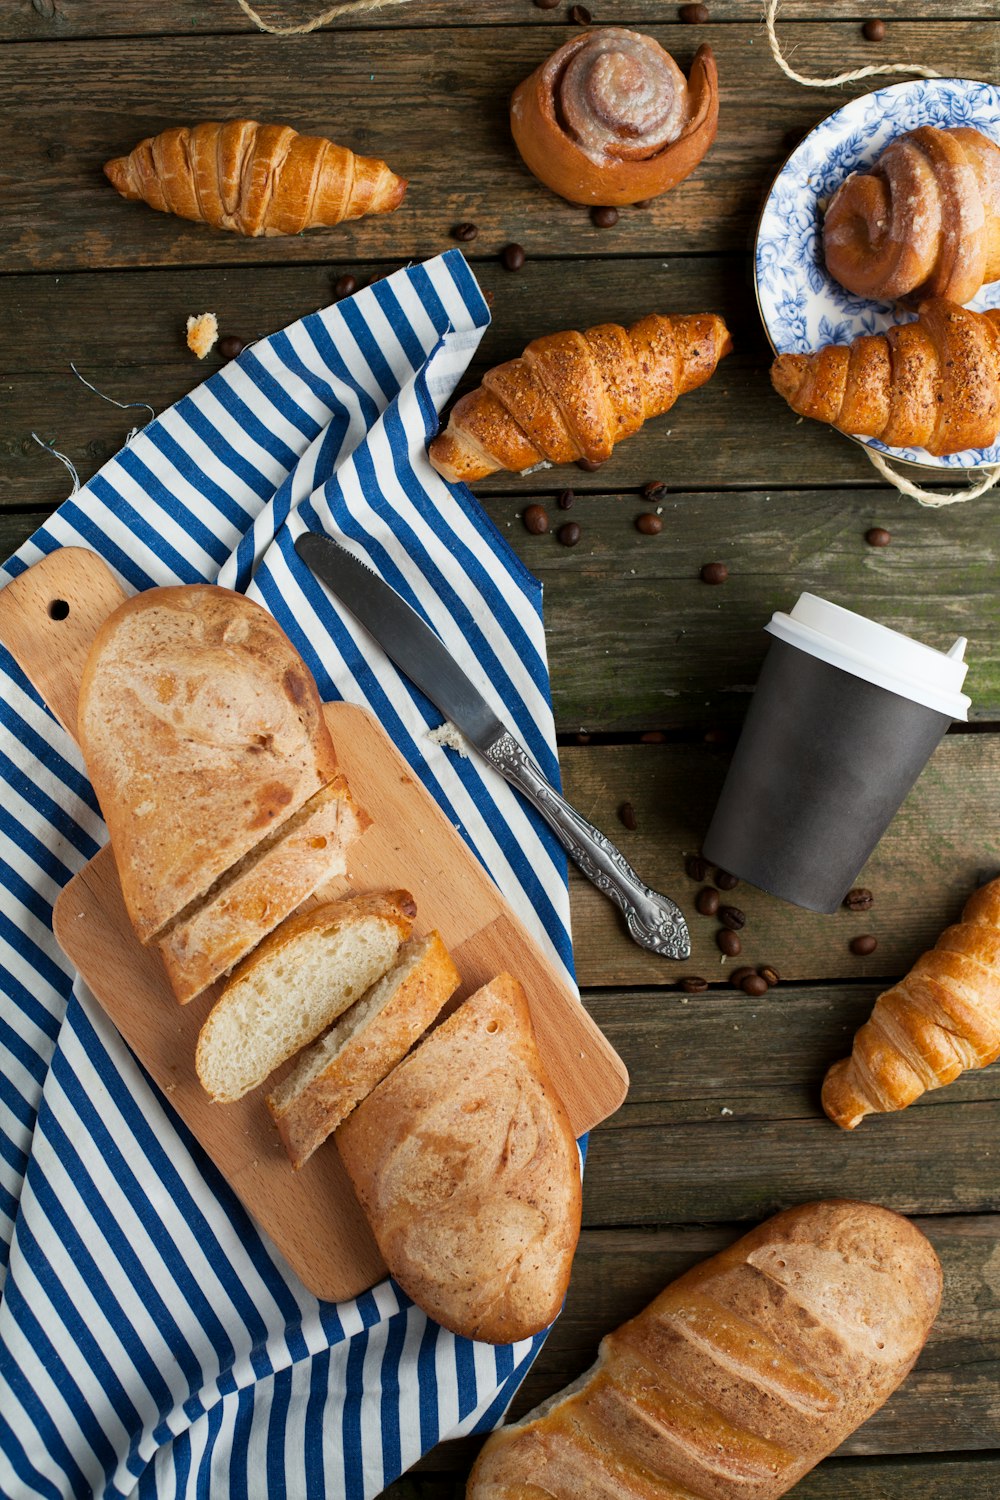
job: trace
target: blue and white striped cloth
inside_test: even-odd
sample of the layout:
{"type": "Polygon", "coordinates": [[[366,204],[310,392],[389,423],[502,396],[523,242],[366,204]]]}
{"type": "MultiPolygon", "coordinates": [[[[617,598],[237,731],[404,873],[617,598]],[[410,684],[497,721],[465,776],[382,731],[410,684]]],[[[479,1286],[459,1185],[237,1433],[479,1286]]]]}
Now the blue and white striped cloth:
{"type": "MultiPolygon", "coordinates": [[[[51,908],[62,886],[96,851],[106,834],[79,755],[5,652],[0,652],[0,1259],[0,1492],[2,1496],[372,1497],[439,1440],[497,1424],[543,1339],[495,1349],[455,1338],[427,1320],[390,1280],[346,1304],[322,1303],[307,1292],[245,1211],[70,968],[51,935],[51,908]]],[[[303,528],[331,530],[368,561],[429,620],[553,779],[558,778],[539,589],[466,489],[446,486],[426,463],[425,443],[489,321],[486,305],[459,251],[399,273],[255,345],[151,424],[60,509],[5,567],[4,582],[58,546],[83,545],[104,556],[127,588],[212,579],[244,591],[271,610],[309,663],[324,696],[368,705],[566,976],[572,972],[564,859],[549,831],[487,766],[427,740],[441,717],[301,565],[292,544],[303,528]]]]}

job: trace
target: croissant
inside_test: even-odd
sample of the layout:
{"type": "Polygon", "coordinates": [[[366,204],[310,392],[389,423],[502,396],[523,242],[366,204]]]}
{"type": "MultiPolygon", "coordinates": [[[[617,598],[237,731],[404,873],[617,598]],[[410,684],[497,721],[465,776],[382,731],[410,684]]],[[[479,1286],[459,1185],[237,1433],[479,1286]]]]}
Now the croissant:
{"type": "Polygon", "coordinates": [[[903,1110],[924,1093],[950,1083],[965,1070],[983,1068],[1000,1057],[1000,877],[976,891],[966,903],[960,922],[944,931],[933,948],[922,955],[903,980],[877,998],[871,1019],[855,1035],[851,1057],[833,1064],[826,1076],[822,1091],[822,1105],[830,1120],[845,1129],[854,1129],[867,1114],[903,1110]]]}
{"type": "Polygon", "coordinates": [[[808,355],[786,353],[778,356],[771,368],[772,385],[797,414],[828,422],[844,433],[878,438],[891,447],[920,447],[935,456],[992,446],[1000,429],[1000,309],[981,314],[938,298],[924,305],[917,321],[891,328],[884,335],[862,336],[848,346],[828,345],[808,355]]]}
{"type": "Polygon", "coordinates": [[[940,129],[926,125],[890,143],[868,172],[852,174],[840,185],[825,213],[823,239],[827,269],[838,282],[857,295],[879,299],[942,297],[966,304],[984,284],[1000,278],[1000,146],[972,128],[940,129]]]}
{"type": "Polygon", "coordinates": [[[367,214],[393,211],[401,202],[408,184],[380,160],[360,156],[322,137],[302,135],[287,126],[238,120],[172,128],[140,142],[129,155],[106,162],[104,172],[118,192],[128,199],[144,201],[153,208],[249,236],[295,235],[309,228],[332,225],[367,214]]]}
{"type": "Polygon", "coordinates": [[[666,413],[679,396],[705,383],[733,345],[724,321],[714,314],[672,316],[652,313],[628,328],[606,323],[581,332],[561,331],[532,341],[520,357],[487,371],[480,387],[464,396],[454,405],[447,427],[429,446],[430,463],[449,481],[474,482],[498,470],[521,472],[545,461],[555,464],[584,460],[597,464],[609,458],[615,443],[636,432],[647,419],[666,413]]]}
{"type": "Polygon", "coordinates": [[[511,106],[511,128],[519,153],[533,174],[569,202],[622,206],[661,194],[689,176],[715,140],[718,118],[718,79],[713,53],[706,44],[697,50],[688,81],[672,58],[653,38],[618,27],[604,27],[582,34],[558,49],[514,90],[511,106]]]}

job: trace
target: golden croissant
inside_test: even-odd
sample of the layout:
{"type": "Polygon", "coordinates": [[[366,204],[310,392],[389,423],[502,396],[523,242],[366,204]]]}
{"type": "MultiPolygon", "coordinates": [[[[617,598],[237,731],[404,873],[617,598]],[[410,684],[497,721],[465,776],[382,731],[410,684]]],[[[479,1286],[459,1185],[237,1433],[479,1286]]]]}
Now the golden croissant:
{"type": "Polygon", "coordinates": [[[1000,877],[976,891],[966,903],[960,922],[943,932],[933,949],[923,954],[902,981],[878,997],[870,1020],[855,1035],[851,1057],[835,1063],[828,1072],[822,1090],[822,1105],[829,1118],[844,1129],[854,1129],[867,1114],[903,1110],[926,1091],[949,1084],[965,1070],[985,1067],[1000,1057],[1000,877]]]}
{"type": "Polygon", "coordinates": [[[980,132],[966,127],[944,130],[927,125],[898,138],[886,148],[868,172],[853,173],[839,187],[825,212],[823,238],[827,269],[838,282],[859,296],[881,299],[942,297],[966,304],[984,284],[1000,278],[1000,147],[980,132]]]}
{"type": "Polygon", "coordinates": [[[556,465],[582,460],[597,464],[609,458],[616,443],[636,432],[646,420],[667,412],[679,396],[705,383],[733,344],[723,319],[713,314],[678,316],[651,314],[629,327],[605,323],[582,333],[570,330],[545,336],[530,343],[521,356],[487,371],[480,387],[462,397],[453,408],[446,428],[430,445],[429,458],[447,480],[473,482],[499,470],[521,472],[545,461],[556,465]]]}
{"type": "Polygon", "coordinates": [[[810,354],[780,354],[771,367],[772,384],[796,413],[830,423],[845,434],[878,438],[890,447],[919,447],[936,456],[992,446],[1000,430],[1000,309],[981,314],[938,298],[924,305],[918,320],[891,328],[883,335],[859,337],[850,346],[830,345],[810,354]]]}
{"type": "Polygon", "coordinates": [[[401,203],[407,184],[382,161],[361,156],[322,137],[302,135],[287,126],[238,120],[172,128],[140,142],[129,155],[106,162],[103,172],[126,199],[144,201],[153,208],[248,236],[294,235],[313,227],[333,226],[345,220],[394,210],[401,203]]]}

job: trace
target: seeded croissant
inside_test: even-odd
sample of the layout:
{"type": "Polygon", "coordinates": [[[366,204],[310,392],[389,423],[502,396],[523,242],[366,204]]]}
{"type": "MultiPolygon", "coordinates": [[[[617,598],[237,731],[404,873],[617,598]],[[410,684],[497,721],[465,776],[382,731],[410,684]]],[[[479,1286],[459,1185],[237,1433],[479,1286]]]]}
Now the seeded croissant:
{"type": "Polygon", "coordinates": [[[116,189],[127,199],[144,201],[155,209],[248,236],[295,235],[311,227],[328,227],[371,213],[390,212],[399,206],[408,184],[380,160],[361,156],[322,137],[302,135],[287,126],[239,120],[172,128],[140,142],[129,155],[106,162],[103,170],[116,189]]]}
{"type": "Polygon", "coordinates": [[[964,1070],[984,1068],[1000,1057],[1000,877],[975,892],[966,904],[959,923],[945,930],[933,948],[921,956],[904,979],[877,998],[871,1019],[856,1033],[851,1057],[833,1064],[821,1090],[823,1108],[832,1121],[845,1129],[854,1129],[867,1114],[902,1110],[927,1091],[952,1083],[964,1070]]]}
{"type": "Polygon", "coordinates": [[[943,297],[961,304],[970,301],[984,284],[1000,278],[1000,147],[980,132],[967,127],[945,130],[926,125],[897,139],[886,148],[868,172],[850,174],[833,196],[825,214],[823,233],[826,264],[831,276],[856,295],[881,299],[943,297]]]}
{"type": "Polygon", "coordinates": [[[924,305],[917,321],[893,327],[883,335],[859,337],[850,346],[828,345],[811,354],[780,354],[770,369],[773,386],[797,414],[828,422],[846,434],[878,438],[890,447],[919,447],[936,456],[991,447],[1000,431],[1000,309],[981,314],[939,298],[924,305]]]}
{"type": "Polygon", "coordinates": [[[609,458],[616,443],[636,432],[646,420],[669,411],[679,396],[705,383],[733,344],[723,319],[713,314],[678,316],[651,314],[628,328],[615,324],[598,325],[582,333],[570,330],[541,337],[528,345],[521,356],[487,372],[480,387],[459,399],[451,413],[447,428],[430,444],[429,457],[434,467],[448,480],[473,482],[499,470],[521,472],[545,461],[556,465],[582,460],[598,464],[609,458]]]}

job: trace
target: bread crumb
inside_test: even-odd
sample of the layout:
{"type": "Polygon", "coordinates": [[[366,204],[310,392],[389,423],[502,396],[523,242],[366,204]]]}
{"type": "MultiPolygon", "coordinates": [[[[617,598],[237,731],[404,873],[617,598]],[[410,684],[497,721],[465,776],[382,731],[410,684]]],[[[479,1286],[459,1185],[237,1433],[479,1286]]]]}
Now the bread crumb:
{"type": "Polygon", "coordinates": [[[199,315],[187,317],[187,346],[199,359],[203,359],[213,348],[218,338],[218,323],[216,315],[210,311],[199,315]]]}
{"type": "Polygon", "coordinates": [[[730,1116],[734,1113],[730,1108],[723,1106],[720,1111],[721,1116],[730,1116]]]}
{"type": "Polygon", "coordinates": [[[442,747],[446,747],[454,750],[462,756],[468,758],[467,742],[454,724],[446,720],[442,725],[435,729],[427,732],[425,738],[432,743],[442,747]]]}

